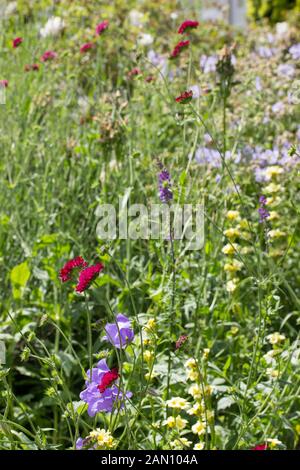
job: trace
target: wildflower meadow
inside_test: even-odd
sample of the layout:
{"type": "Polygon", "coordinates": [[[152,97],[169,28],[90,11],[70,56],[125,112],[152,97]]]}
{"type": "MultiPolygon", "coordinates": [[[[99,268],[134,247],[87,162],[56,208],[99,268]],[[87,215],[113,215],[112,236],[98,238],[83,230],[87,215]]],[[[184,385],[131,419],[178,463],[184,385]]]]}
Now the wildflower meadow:
{"type": "Polygon", "coordinates": [[[201,2],[168,0],[72,0],[0,0],[0,280],[0,450],[195,451],[232,450],[297,450],[300,436],[300,353],[299,330],[300,296],[300,179],[300,18],[298,10],[281,10],[263,17],[249,13],[246,27],[236,27],[223,19],[205,20],[201,15],[201,2]]]}

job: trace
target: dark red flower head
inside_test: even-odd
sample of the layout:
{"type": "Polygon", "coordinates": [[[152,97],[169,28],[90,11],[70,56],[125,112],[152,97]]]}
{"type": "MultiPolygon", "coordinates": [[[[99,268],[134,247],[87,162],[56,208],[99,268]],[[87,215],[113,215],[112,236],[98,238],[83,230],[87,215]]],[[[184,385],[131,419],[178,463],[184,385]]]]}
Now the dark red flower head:
{"type": "Polygon", "coordinates": [[[191,29],[197,28],[200,22],[191,20],[185,20],[180,26],[178,30],[178,34],[183,34],[187,31],[191,29]]]}
{"type": "Polygon", "coordinates": [[[78,283],[75,288],[78,293],[81,293],[88,289],[91,284],[96,278],[99,274],[104,268],[104,265],[101,263],[97,263],[97,264],[87,267],[80,272],[79,276],[78,283]]]}
{"type": "Polygon", "coordinates": [[[113,368],[113,369],[105,373],[104,374],[99,385],[97,387],[100,393],[103,393],[114,381],[118,379],[119,375],[118,372],[118,368],[113,368]]]}
{"type": "Polygon", "coordinates": [[[181,94],[181,95],[176,98],[175,99],[176,102],[181,104],[185,104],[191,101],[193,94],[193,92],[191,91],[186,91],[181,94]]]}
{"type": "Polygon", "coordinates": [[[83,44],[80,48],[80,52],[83,53],[84,53],[94,48],[95,46],[96,45],[92,42],[90,42],[83,44]]]}
{"type": "Polygon", "coordinates": [[[137,68],[134,68],[128,72],[127,76],[129,77],[127,78],[133,78],[131,77],[137,76],[141,74],[141,70],[140,69],[136,67],[137,68]]]}
{"type": "Polygon", "coordinates": [[[41,61],[44,62],[55,59],[56,57],[57,59],[57,53],[51,50],[45,52],[44,53],[41,57],[41,61]]]}
{"type": "Polygon", "coordinates": [[[33,71],[38,71],[40,67],[39,64],[26,64],[24,67],[24,71],[26,72],[33,71]]]}
{"type": "Polygon", "coordinates": [[[62,282],[65,282],[71,279],[72,274],[74,270],[79,269],[81,270],[88,266],[84,259],[80,256],[77,257],[68,261],[63,267],[60,271],[60,275],[59,276],[62,282]]]}
{"type": "Polygon", "coordinates": [[[0,80],[0,88],[7,88],[8,86],[8,80],[0,80]]]}
{"type": "Polygon", "coordinates": [[[104,21],[100,23],[96,26],[96,35],[98,35],[98,36],[102,34],[108,27],[109,23],[106,19],[105,21],[104,21]]]}
{"type": "Polygon", "coordinates": [[[17,38],[13,39],[12,44],[13,48],[17,48],[23,41],[23,38],[19,37],[15,37],[17,38]]]}
{"type": "Polygon", "coordinates": [[[261,444],[257,445],[253,448],[250,450],[256,450],[260,451],[263,450],[267,450],[268,447],[267,444],[261,444]]]}
{"type": "Polygon", "coordinates": [[[170,57],[171,59],[174,58],[178,57],[181,52],[183,49],[188,47],[190,43],[190,41],[188,40],[184,41],[180,41],[175,47],[172,52],[170,57]]]}

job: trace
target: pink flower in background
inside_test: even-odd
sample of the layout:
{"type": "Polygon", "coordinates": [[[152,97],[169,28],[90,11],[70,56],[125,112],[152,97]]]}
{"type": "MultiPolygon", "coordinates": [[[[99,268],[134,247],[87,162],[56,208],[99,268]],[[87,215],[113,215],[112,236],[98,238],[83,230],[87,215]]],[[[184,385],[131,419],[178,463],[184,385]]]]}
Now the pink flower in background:
{"type": "Polygon", "coordinates": [[[23,41],[23,38],[19,37],[15,37],[17,38],[13,39],[12,44],[13,48],[17,48],[23,41]]]}
{"type": "Polygon", "coordinates": [[[95,44],[91,42],[90,42],[83,44],[80,48],[80,52],[83,53],[84,53],[94,48],[95,46],[95,44]]]}
{"type": "Polygon", "coordinates": [[[66,282],[71,279],[72,274],[74,270],[80,269],[81,270],[88,266],[87,265],[86,261],[80,256],[79,256],[72,259],[65,263],[65,264],[61,270],[59,276],[62,282],[66,282]]]}
{"type": "Polygon", "coordinates": [[[178,30],[178,34],[184,34],[185,32],[198,27],[199,23],[198,21],[189,20],[185,20],[180,26],[178,30]]]}
{"type": "Polygon", "coordinates": [[[43,55],[41,57],[41,61],[44,62],[55,59],[58,56],[57,53],[51,50],[47,51],[45,51],[43,55]]]}
{"type": "Polygon", "coordinates": [[[7,88],[8,86],[8,81],[6,80],[0,80],[0,88],[7,88]]]}
{"type": "Polygon", "coordinates": [[[106,19],[105,21],[104,21],[100,23],[96,26],[96,35],[98,35],[98,36],[102,34],[108,27],[109,23],[106,19]]]}
{"type": "Polygon", "coordinates": [[[80,272],[78,282],[75,289],[78,293],[81,293],[88,289],[89,287],[99,274],[104,268],[104,265],[101,263],[97,263],[97,264],[87,267],[80,272]]]}
{"type": "Polygon", "coordinates": [[[131,77],[137,76],[141,74],[141,70],[138,68],[133,68],[133,69],[129,71],[127,75],[128,77],[129,78],[133,78],[131,77]]]}
{"type": "Polygon", "coordinates": [[[184,41],[181,41],[176,45],[171,54],[170,58],[174,58],[178,57],[181,52],[183,49],[188,47],[190,43],[190,41],[188,40],[184,41]]]}

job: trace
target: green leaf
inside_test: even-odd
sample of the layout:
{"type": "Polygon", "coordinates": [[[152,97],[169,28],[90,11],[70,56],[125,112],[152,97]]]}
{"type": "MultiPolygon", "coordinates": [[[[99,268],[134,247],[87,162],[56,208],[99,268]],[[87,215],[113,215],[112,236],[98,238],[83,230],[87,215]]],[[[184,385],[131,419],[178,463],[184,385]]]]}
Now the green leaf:
{"type": "Polygon", "coordinates": [[[29,269],[27,261],[24,262],[16,266],[11,270],[10,277],[13,289],[13,297],[16,299],[20,299],[22,296],[25,288],[30,276],[30,269],[29,269]]]}

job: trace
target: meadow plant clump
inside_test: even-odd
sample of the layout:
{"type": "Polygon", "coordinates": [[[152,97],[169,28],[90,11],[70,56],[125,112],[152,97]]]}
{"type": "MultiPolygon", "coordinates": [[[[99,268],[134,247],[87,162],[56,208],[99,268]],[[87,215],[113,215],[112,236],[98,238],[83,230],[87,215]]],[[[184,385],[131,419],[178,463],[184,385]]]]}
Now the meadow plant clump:
{"type": "MultiPolygon", "coordinates": [[[[257,450],[296,449],[300,442],[299,387],[300,233],[299,229],[300,99],[299,82],[300,33],[292,21],[284,26],[250,26],[245,33],[222,23],[202,23],[195,10],[182,11],[180,2],[102,2],[69,0],[32,2],[25,0],[0,11],[2,42],[0,82],[0,204],[1,319],[0,328],[0,449],[105,450],[143,449],[182,450],[252,449],[257,450]],[[204,220],[202,241],[196,250],[177,234],[178,221],[185,217],[180,209],[190,205],[194,210],[201,205],[204,220]],[[149,228],[155,225],[147,210],[151,206],[162,210],[161,223],[170,221],[164,237],[149,237],[149,228]],[[112,236],[104,237],[103,223],[112,236]]],[[[185,225],[187,235],[194,231],[185,225]]]]}

